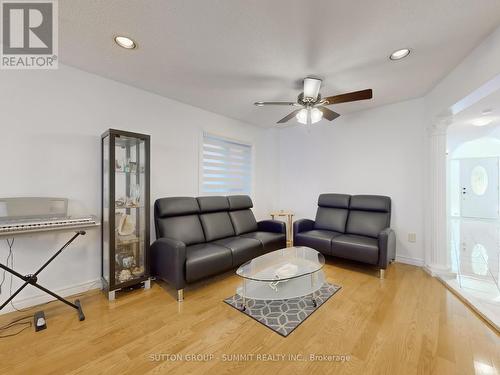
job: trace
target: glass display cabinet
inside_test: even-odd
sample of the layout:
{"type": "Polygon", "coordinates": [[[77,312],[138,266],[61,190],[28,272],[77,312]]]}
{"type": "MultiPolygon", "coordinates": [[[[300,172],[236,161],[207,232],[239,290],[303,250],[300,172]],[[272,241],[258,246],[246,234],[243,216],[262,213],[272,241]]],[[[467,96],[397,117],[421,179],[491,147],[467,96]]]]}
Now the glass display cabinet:
{"type": "Polygon", "coordinates": [[[115,299],[115,292],[120,289],[132,287],[143,283],[145,288],[150,288],[149,246],[150,237],[150,136],[118,130],[110,129],[101,136],[102,150],[102,273],[103,286],[110,300],[115,299]]]}

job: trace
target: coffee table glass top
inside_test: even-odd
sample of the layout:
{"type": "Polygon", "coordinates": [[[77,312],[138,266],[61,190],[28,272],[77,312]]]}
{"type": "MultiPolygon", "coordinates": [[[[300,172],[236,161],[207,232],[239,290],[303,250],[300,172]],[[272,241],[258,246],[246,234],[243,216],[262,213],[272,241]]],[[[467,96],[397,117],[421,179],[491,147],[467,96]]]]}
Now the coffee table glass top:
{"type": "Polygon", "coordinates": [[[325,263],[325,259],[323,255],[315,250],[307,247],[290,247],[268,253],[253,259],[240,266],[236,272],[238,276],[248,279],[258,281],[268,281],[273,282],[287,280],[315,273],[321,269],[325,263]]]}

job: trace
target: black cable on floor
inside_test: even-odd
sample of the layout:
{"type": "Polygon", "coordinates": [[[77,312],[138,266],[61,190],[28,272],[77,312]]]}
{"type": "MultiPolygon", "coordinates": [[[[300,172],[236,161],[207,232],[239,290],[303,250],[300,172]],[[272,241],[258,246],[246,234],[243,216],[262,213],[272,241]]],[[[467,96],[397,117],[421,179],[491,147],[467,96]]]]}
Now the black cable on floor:
{"type": "Polygon", "coordinates": [[[18,335],[19,334],[25,330],[32,327],[32,324],[31,319],[33,318],[30,314],[29,316],[25,316],[17,318],[6,324],[5,325],[0,327],[0,331],[2,331],[7,330],[15,326],[20,325],[25,325],[27,326],[18,331],[12,334],[2,335],[0,335],[0,339],[2,338],[6,338],[18,335]],[[26,321],[24,322],[22,321],[26,319],[30,319],[30,321],[26,321]]]}
{"type": "MultiPolygon", "coordinates": [[[[28,319],[26,318],[32,319],[32,315],[28,315],[26,316],[20,317],[15,319],[8,323],[3,326],[0,327],[0,330],[3,330],[9,328],[11,325],[16,324],[17,324],[23,320],[28,319]]],[[[24,322],[22,323],[26,323],[28,322],[24,322]]]]}
{"type": "Polygon", "coordinates": [[[11,337],[15,336],[19,334],[25,330],[31,328],[32,326],[32,322],[26,322],[22,323],[18,323],[21,324],[28,324],[27,326],[16,332],[12,334],[4,335],[0,335],[0,339],[5,338],[11,337]]]}

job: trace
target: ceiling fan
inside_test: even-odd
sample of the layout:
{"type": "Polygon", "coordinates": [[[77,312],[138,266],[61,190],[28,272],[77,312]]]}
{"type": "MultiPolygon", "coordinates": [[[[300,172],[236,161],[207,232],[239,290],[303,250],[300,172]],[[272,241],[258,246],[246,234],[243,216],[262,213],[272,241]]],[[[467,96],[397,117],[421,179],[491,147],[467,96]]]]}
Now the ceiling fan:
{"type": "Polygon", "coordinates": [[[310,125],[319,121],[323,118],[332,121],[341,115],[325,107],[328,105],[336,104],[368,99],[372,99],[372,89],[369,89],[331,96],[324,98],[319,94],[319,92],[322,81],[320,78],[306,77],[303,81],[304,91],[299,94],[296,102],[262,102],[264,101],[255,102],[254,105],[258,106],[275,105],[300,107],[277,122],[279,124],[286,123],[295,116],[299,123],[310,125]]]}

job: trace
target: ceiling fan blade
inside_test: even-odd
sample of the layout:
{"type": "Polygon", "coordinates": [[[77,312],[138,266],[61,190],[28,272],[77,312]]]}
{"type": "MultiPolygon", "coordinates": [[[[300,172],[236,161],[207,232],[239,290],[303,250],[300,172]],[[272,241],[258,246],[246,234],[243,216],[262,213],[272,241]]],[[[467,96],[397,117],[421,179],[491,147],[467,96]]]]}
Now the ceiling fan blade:
{"type": "Polygon", "coordinates": [[[318,78],[306,77],[303,82],[304,86],[304,92],[303,96],[306,98],[311,98],[315,100],[317,99],[322,81],[318,78]]]}
{"type": "Polygon", "coordinates": [[[287,122],[288,121],[296,116],[296,114],[302,109],[297,109],[286,116],[277,122],[278,124],[287,122]]]}
{"type": "Polygon", "coordinates": [[[364,90],[358,91],[323,98],[322,103],[323,105],[327,105],[336,104],[355,101],[362,100],[371,99],[373,96],[372,89],[368,89],[364,90]]]}
{"type": "Polygon", "coordinates": [[[339,117],[341,115],[323,106],[319,106],[315,108],[318,108],[323,114],[323,118],[327,119],[327,120],[331,121],[339,117]]]}
{"type": "Polygon", "coordinates": [[[297,106],[301,105],[295,102],[268,102],[258,101],[260,102],[255,102],[254,105],[259,106],[271,105],[290,106],[297,106]]]}

